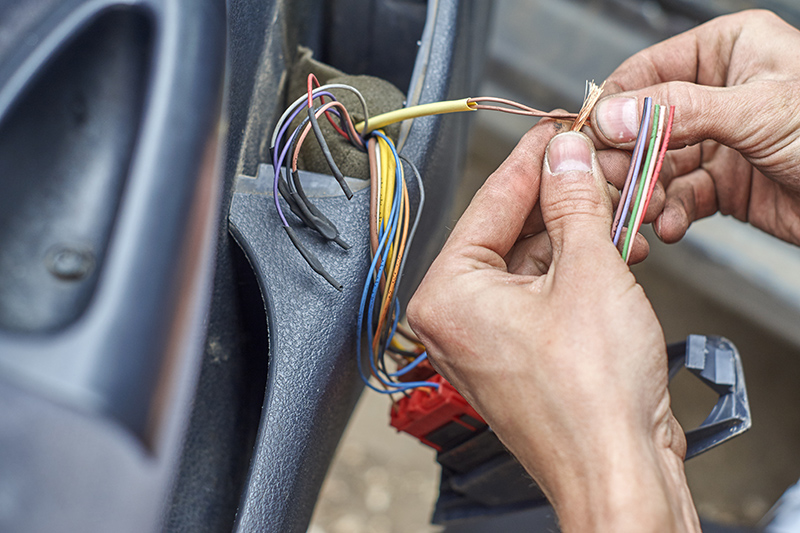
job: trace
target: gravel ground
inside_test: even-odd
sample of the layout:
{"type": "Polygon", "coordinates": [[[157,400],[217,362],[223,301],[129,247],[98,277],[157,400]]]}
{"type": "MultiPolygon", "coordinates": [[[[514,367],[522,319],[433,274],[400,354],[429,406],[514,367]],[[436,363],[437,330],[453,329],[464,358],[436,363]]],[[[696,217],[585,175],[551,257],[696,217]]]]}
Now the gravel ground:
{"type": "Polygon", "coordinates": [[[322,490],[308,533],[436,533],[442,529],[429,524],[430,515],[438,490],[438,468],[433,450],[406,434],[399,434],[389,426],[390,400],[383,396],[365,390],[341,442],[322,490]]]}

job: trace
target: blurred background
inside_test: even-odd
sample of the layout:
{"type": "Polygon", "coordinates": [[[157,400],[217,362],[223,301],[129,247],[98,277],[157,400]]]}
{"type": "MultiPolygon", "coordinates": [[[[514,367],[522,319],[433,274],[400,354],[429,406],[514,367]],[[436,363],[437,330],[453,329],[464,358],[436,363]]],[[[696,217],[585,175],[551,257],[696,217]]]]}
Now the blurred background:
{"type": "MultiPolygon", "coordinates": [[[[717,216],[694,224],[683,242],[666,247],[650,231],[651,258],[633,269],[661,320],[668,343],[682,340],[691,333],[724,335],[734,342],[742,355],[754,424],[750,432],[687,462],[687,476],[702,519],[729,526],[725,531],[746,531],[755,526],[781,494],[800,477],[800,266],[800,251],[730,218],[717,216]]],[[[585,80],[603,81],[627,56],[720,13],[758,6],[771,8],[796,25],[800,11],[790,0],[755,1],[642,1],[500,0],[495,8],[481,94],[511,98],[541,109],[564,108],[575,112],[581,104],[585,80]]],[[[389,427],[389,400],[365,390],[330,468],[310,527],[309,533],[400,533],[444,531],[428,523],[438,491],[439,470],[433,450],[389,427]]],[[[532,123],[526,118],[485,112],[475,114],[468,159],[458,203],[451,217],[453,225],[486,177],[501,163],[532,123]]],[[[692,376],[679,375],[671,385],[674,412],[687,428],[700,424],[716,398],[692,376]]],[[[556,531],[551,511],[545,509],[499,520],[477,522],[445,531],[556,531]]]]}

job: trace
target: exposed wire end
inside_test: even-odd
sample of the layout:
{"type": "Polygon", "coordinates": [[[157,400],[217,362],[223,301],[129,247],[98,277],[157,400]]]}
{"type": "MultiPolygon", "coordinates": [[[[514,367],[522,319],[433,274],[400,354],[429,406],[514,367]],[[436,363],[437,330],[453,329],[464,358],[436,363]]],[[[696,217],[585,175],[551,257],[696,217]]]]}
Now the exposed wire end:
{"type": "Polygon", "coordinates": [[[322,277],[337,290],[341,292],[343,290],[343,286],[334,278],[329,274],[319,260],[313,253],[306,249],[290,226],[283,226],[292,243],[312,269],[322,277]]]}
{"type": "Polygon", "coordinates": [[[339,234],[338,229],[313,205],[305,195],[300,182],[299,177],[296,171],[292,171],[292,178],[296,190],[290,192],[290,196],[294,201],[302,213],[302,218],[308,225],[319,233],[327,240],[334,240],[339,234]]]}
{"type": "Polygon", "coordinates": [[[293,193],[290,189],[284,178],[280,177],[277,181],[279,193],[289,206],[292,213],[303,221],[307,226],[312,227],[312,222],[305,215],[303,211],[299,206],[297,201],[293,193]]]}
{"type": "Polygon", "coordinates": [[[342,239],[340,235],[336,235],[338,236],[332,241],[334,242],[342,248],[342,249],[347,250],[351,248],[351,245],[342,239]]]}
{"type": "Polygon", "coordinates": [[[593,109],[603,92],[606,83],[605,81],[598,87],[593,80],[591,82],[587,82],[585,98],[582,106],[571,128],[572,131],[578,131],[582,128],[589,118],[593,109]]]}

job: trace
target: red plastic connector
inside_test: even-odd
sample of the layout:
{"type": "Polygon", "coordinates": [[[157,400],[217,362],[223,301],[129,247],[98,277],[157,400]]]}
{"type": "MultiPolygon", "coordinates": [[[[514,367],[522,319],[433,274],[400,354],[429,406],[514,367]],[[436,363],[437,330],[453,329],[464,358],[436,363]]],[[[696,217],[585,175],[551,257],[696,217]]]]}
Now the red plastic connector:
{"type": "Polygon", "coordinates": [[[391,425],[400,431],[406,432],[415,437],[425,444],[434,448],[438,451],[442,451],[442,446],[430,440],[430,435],[450,424],[456,424],[471,432],[477,431],[485,426],[485,422],[452,385],[438,374],[428,379],[432,382],[439,383],[439,388],[416,388],[406,397],[401,398],[391,410],[391,425]]]}

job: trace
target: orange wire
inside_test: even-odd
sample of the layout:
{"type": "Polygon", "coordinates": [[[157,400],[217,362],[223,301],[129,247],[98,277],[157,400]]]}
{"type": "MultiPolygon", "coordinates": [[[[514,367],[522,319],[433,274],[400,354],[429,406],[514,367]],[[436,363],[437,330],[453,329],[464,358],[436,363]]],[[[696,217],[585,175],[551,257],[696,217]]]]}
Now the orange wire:
{"type": "MultiPolygon", "coordinates": [[[[399,266],[402,261],[405,249],[408,231],[409,221],[409,204],[407,188],[404,180],[402,184],[404,207],[403,231],[395,262],[393,268],[391,280],[388,289],[385,293],[376,331],[381,333],[383,325],[387,318],[389,306],[392,300],[399,272],[399,266]]],[[[373,346],[373,352],[377,355],[378,347],[380,339],[380,335],[374,337],[373,346]]]]}

